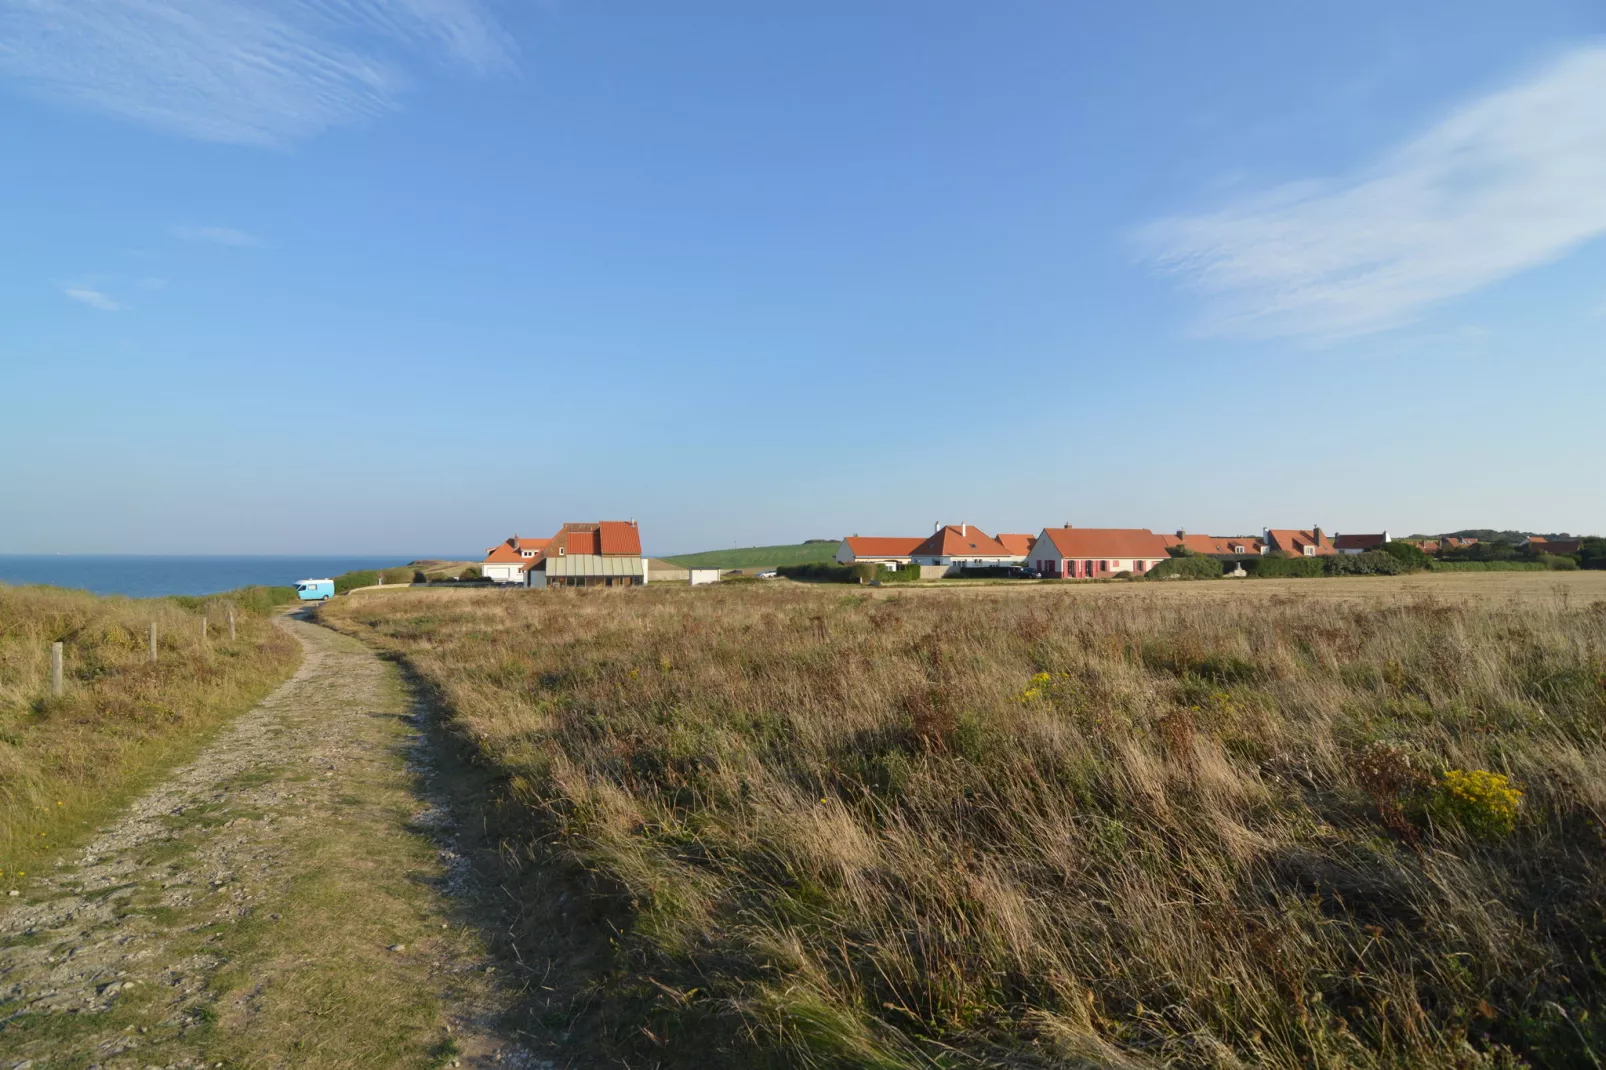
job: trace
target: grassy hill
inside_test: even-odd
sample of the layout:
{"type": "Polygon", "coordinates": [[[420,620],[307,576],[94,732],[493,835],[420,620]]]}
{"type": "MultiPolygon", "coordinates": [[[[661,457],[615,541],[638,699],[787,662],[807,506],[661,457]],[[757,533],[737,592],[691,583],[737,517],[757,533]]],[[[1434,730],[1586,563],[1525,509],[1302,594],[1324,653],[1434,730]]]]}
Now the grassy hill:
{"type": "Polygon", "coordinates": [[[664,560],[683,568],[762,569],[784,565],[828,562],[833,560],[840,543],[834,541],[759,547],[736,548],[665,557],[664,560]]]}

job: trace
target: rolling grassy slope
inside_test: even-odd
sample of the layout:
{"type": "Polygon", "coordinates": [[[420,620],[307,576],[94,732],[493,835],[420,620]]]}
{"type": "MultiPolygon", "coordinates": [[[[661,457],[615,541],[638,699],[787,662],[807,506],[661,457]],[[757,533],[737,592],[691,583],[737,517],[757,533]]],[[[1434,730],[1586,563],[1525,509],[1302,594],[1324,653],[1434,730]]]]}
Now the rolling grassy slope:
{"type": "Polygon", "coordinates": [[[760,569],[784,565],[827,562],[832,561],[839,545],[836,541],[760,547],[736,548],[665,557],[664,560],[683,568],[760,569]]]}

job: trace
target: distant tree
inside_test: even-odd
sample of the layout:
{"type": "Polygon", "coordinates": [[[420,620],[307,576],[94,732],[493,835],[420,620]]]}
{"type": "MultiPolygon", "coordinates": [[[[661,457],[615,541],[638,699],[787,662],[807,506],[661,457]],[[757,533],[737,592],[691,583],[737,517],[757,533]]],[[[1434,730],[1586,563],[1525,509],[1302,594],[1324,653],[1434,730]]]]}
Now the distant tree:
{"type": "Polygon", "coordinates": [[[1393,557],[1411,570],[1424,570],[1431,567],[1432,558],[1419,547],[1412,543],[1399,540],[1393,540],[1382,545],[1381,551],[1393,557]]]}

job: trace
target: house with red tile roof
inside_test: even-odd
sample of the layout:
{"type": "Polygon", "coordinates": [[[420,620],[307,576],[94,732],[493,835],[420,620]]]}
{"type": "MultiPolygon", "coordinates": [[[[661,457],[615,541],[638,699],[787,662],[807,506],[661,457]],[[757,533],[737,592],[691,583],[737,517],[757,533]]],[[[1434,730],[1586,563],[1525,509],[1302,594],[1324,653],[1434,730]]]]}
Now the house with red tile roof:
{"type": "Polygon", "coordinates": [[[1181,546],[1193,553],[1225,560],[1236,560],[1241,558],[1256,557],[1265,552],[1265,542],[1260,536],[1216,536],[1191,534],[1179,529],[1174,536],[1164,536],[1168,546],[1181,546]]]}
{"type": "Polygon", "coordinates": [[[966,568],[1017,565],[1023,561],[1025,554],[1016,554],[998,540],[976,527],[963,523],[959,525],[942,525],[933,534],[922,541],[911,552],[912,563],[924,567],[944,567],[947,575],[954,575],[966,568]]]}
{"type": "Polygon", "coordinates": [[[526,585],[533,588],[554,586],[587,587],[642,586],[648,582],[649,570],[642,552],[639,528],[634,520],[567,523],[548,541],[539,558],[526,568],[524,575],[526,585]]]}
{"type": "Polygon", "coordinates": [[[517,534],[489,549],[481,564],[482,578],[498,583],[523,583],[526,570],[540,557],[550,540],[520,538],[517,534]]]}
{"type": "Polygon", "coordinates": [[[1532,536],[1525,538],[1518,548],[1530,550],[1537,553],[1545,553],[1559,555],[1575,554],[1581,551],[1582,539],[1551,539],[1540,536],[1532,536]]]}
{"type": "Polygon", "coordinates": [[[1376,534],[1336,534],[1333,539],[1333,547],[1338,554],[1355,555],[1380,549],[1392,539],[1387,530],[1376,534]]]}
{"type": "Polygon", "coordinates": [[[1291,529],[1266,529],[1262,535],[1268,552],[1281,552],[1291,556],[1332,556],[1337,553],[1331,541],[1323,532],[1319,526],[1309,530],[1291,529]]]}
{"type": "Polygon", "coordinates": [[[1011,554],[1023,562],[1028,554],[1034,538],[1030,533],[1000,533],[993,538],[1011,554]]]}
{"type": "Polygon", "coordinates": [[[912,562],[914,552],[925,540],[920,537],[866,537],[857,535],[843,538],[834,559],[838,564],[851,565],[863,562],[888,565],[895,568],[908,565],[912,562]]]}
{"type": "Polygon", "coordinates": [[[1167,538],[1146,529],[1067,528],[1045,528],[1032,544],[1025,564],[1040,576],[1052,578],[1077,579],[1111,578],[1123,572],[1141,576],[1169,557],[1167,538]]]}

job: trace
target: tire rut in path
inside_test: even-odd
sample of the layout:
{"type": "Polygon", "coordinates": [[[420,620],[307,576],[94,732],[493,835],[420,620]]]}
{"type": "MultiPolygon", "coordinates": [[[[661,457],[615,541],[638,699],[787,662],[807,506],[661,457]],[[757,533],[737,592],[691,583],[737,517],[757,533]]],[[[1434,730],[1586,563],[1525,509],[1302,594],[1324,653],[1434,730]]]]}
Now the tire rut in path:
{"type": "Polygon", "coordinates": [[[512,1001],[474,924],[472,878],[453,851],[449,811],[428,789],[432,761],[395,670],[358,642],[298,619],[281,621],[303,645],[304,661],[290,681],[221,731],[200,756],[140,798],[82,849],[30,883],[22,897],[0,901],[0,1070],[16,1065],[114,1068],[160,1066],[546,1066],[547,1062],[496,1029],[512,1001]]]}

